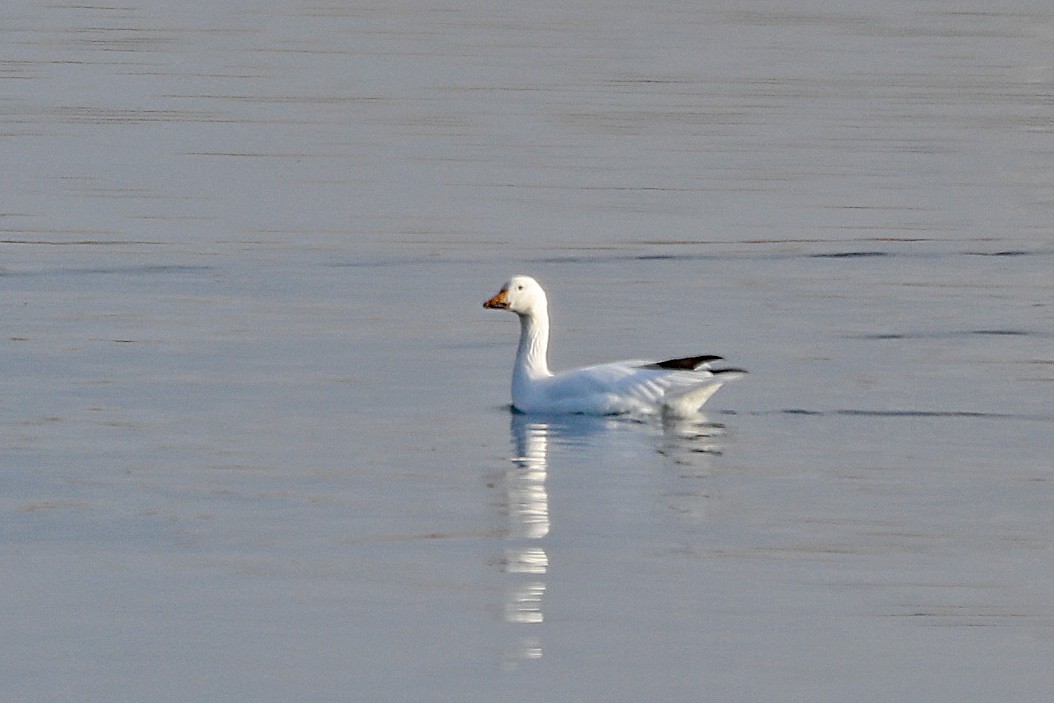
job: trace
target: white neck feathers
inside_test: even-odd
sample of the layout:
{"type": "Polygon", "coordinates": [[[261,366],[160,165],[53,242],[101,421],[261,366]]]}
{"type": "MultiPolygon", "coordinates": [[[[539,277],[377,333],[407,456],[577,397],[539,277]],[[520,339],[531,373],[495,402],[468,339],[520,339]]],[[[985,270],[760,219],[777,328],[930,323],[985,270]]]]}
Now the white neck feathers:
{"type": "Polygon", "coordinates": [[[551,376],[547,361],[547,352],[549,337],[549,324],[547,307],[544,303],[525,314],[520,314],[521,332],[514,371],[513,380],[514,387],[525,380],[551,376]]]}

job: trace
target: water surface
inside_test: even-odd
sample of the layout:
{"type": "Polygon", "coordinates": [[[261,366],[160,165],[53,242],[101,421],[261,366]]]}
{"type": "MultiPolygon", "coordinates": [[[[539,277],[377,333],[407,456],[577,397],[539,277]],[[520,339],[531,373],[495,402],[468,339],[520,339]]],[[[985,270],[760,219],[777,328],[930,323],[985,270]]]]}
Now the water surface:
{"type": "Polygon", "coordinates": [[[1047,701],[1052,678],[1054,456],[1054,119],[1054,16],[1045,3],[1018,3],[1011,11],[966,1],[949,8],[866,2],[790,9],[777,3],[409,4],[25,2],[0,9],[0,174],[0,365],[0,591],[4,696],[19,700],[406,700],[1047,701]],[[605,360],[719,353],[752,374],[717,393],[700,422],[671,427],[625,420],[512,416],[507,384],[517,331],[512,317],[479,307],[511,273],[536,275],[552,300],[554,369],[605,360]]]}

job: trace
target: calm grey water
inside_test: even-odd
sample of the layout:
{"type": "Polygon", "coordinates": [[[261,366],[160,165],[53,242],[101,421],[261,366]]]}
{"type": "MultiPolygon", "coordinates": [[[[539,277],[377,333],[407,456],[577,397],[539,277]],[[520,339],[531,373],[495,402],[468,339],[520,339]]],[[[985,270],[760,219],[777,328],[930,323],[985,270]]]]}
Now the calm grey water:
{"type": "Polygon", "coordinates": [[[0,8],[0,391],[0,699],[15,701],[889,701],[1049,701],[1054,683],[1054,13],[1049,3],[749,2],[492,3],[23,2],[0,8]],[[752,374],[718,392],[704,422],[672,427],[615,420],[511,416],[507,387],[517,331],[514,318],[479,307],[512,272],[539,277],[552,299],[554,368],[620,358],[720,353],[752,374]]]}

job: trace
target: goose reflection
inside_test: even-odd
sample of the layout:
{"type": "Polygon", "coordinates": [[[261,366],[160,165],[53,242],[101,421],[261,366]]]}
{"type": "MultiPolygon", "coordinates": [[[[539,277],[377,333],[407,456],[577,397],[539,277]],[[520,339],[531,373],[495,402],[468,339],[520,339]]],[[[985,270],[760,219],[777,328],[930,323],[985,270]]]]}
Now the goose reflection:
{"type": "MultiPolygon", "coordinates": [[[[549,424],[513,414],[511,429],[515,449],[514,466],[505,472],[503,483],[507,521],[504,532],[506,544],[503,565],[504,572],[509,575],[505,599],[505,622],[518,625],[540,624],[544,619],[542,605],[549,563],[543,540],[550,532],[549,500],[546,486],[549,424]]],[[[542,653],[540,639],[532,634],[522,633],[518,638],[518,644],[507,661],[541,658],[542,653]]]]}
{"type": "Polygon", "coordinates": [[[678,464],[710,465],[705,456],[717,456],[722,454],[727,435],[727,430],[724,424],[711,421],[707,416],[700,414],[695,419],[664,419],[662,426],[662,440],[659,453],[678,464]]]}
{"type": "Polygon", "coordinates": [[[550,565],[546,542],[552,528],[548,480],[550,450],[555,446],[594,452],[620,445],[653,451],[678,469],[669,477],[676,485],[656,489],[669,500],[673,512],[683,518],[701,518],[702,493],[684,489],[684,479],[708,475],[711,459],[720,454],[724,428],[701,415],[691,420],[667,421],[660,424],[616,418],[573,415],[515,414],[511,415],[510,430],[515,453],[511,467],[504,472],[502,483],[506,523],[502,531],[505,543],[502,569],[507,578],[504,607],[504,621],[516,626],[515,641],[505,661],[512,667],[517,661],[541,658],[544,649],[536,626],[545,621],[544,601],[550,565]]]}
{"type": "MultiPolygon", "coordinates": [[[[550,417],[534,415],[512,414],[510,430],[515,451],[513,467],[504,473],[505,508],[507,523],[504,533],[506,542],[503,569],[508,576],[504,609],[506,622],[518,626],[538,625],[544,621],[543,599],[545,594],[549,561],[544,541],[551,529],[547,481],[549,445],[554,438],[582,437],[599,429],[590,430],[589,425],[604,424],[603,420],[595,418],[576,420],[572,417],[550,417]]],[[[516,661],[541,658],[543,651],[540,637],[532,630],[517,630],[516,643],[505,662],[512,667],[516,661]]]]}

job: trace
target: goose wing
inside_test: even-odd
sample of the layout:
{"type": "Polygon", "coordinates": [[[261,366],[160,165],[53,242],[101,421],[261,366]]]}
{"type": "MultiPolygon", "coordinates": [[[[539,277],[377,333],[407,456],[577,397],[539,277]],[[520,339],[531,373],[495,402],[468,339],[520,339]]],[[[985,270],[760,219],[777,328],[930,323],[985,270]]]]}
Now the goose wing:
{"type": "Polygon", "coordinates": [[[726,378],[718,378],[722,372],[715,372],[706,366],[717,357],[707,356],[656,362],[641,360],[630,360],[596,365],[563,372],[545,380],[544,394],[546,403],[563,411],[614,414],[659,411],[667,399],[688,394],[700,388],[720,385],[726,378]]]}

